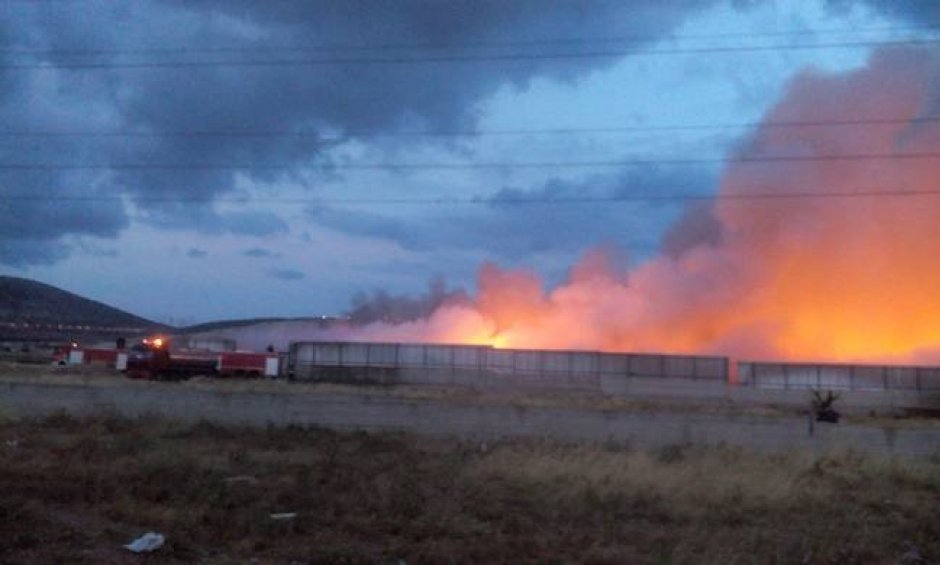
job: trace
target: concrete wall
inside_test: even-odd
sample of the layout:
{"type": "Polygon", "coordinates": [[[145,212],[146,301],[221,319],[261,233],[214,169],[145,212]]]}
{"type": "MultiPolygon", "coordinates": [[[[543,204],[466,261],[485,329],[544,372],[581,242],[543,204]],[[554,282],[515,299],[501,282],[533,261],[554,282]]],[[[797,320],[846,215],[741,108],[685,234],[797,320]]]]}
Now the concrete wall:
{"type": "Polygon", "coordinates": [[[113,413],[131,417],[153,415],[186,421],[206,420],[222,424],[253,425],[313,425],[342,430],[400,431],[481,439],[509,436],[548,437],[566,440],[610,441],[646,449],[678,444],[724,444],[764,450],[808,449],[819,452],[847,448],[884,455],[911,457],[933,456],[940,451],[940,427],[884,427],[857,424],[815,425],[812,434],[807,418],[710,415],[685,411],[596,411],[579,409],[520,407],[501,405],[475,405],[413,400],[365,394],[319,394],[288,391],[284,393],[231,392],[193,389],[167,383],[138,383],[134,386],[55,385],[0,381],[0,410],[22,416],[40,416],[62,410],[80,416],[113,413]]]}

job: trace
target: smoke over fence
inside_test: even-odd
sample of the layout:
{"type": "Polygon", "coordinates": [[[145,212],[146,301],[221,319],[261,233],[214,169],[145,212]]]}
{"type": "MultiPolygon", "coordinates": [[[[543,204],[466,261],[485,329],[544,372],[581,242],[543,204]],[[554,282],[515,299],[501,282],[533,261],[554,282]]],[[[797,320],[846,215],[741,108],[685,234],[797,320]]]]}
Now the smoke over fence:
{"type": "Polygon", "coordinates": [[[395,309],[399,302],[384,295],[360,301],[353,310],[356,323],[292,332],[289,340],[341,340],[478,344],[500,347],[731,355],[736,357],[921,363],[940,361],[940,195],[936,184],[940,146],[940,122],[926,118],[937,110],[935,57],[926,51],[893,49],[876,52],[865,67],[850,74],[831,75],[809,70],[798,76],[752,135],[730,156],[714,201],[692,207],[664,237],[663,253],[623,274],[613,267],[602,250],[588,250],[563,284],[547,292],[537,274],[485,264],[480,268],[476,294],[453,300],[438,286],[428,296],[395,309]]]}

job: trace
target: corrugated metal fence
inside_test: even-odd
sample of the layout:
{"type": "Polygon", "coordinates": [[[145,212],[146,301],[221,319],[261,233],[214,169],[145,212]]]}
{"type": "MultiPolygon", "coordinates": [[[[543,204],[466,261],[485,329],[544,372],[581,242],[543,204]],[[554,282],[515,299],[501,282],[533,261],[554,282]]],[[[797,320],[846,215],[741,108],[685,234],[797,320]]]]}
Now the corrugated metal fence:
{"type": "Polygon", "coordinates": [[[737,373],[729,378],[730,361],[727,357],[593,352],[582,351],[498,349],[487,346],[358,342],[296,342],[291,345],[287,366],[289,372],[297,379],[394,384],[425,384],[486,386],[511,385],[544,388],[608,391],[622,389],[622,385],[639,379],[694,380],[704,385],[728,383],[753,388],[779,390],[919,391],[940,392],[940,367],[798,363],[742,362],[736,364],[737,373]]]}
{"type": "Polygon", "coordinates": [[[466,384],[497,385],[502,384],[554,388],[599,390],[603,379],[641,377],[705,380],[722,383],[726,380],[729,359],[722,357],[608,353],[577,351],[497,349],[485,346],[419,344],[335,342],[298,342],[291,345],[289,370],[295,378],[305,380],[343,380],[417,384],[466,384]]]}
{"type": "Polygon", "coordinates": [[[775,389],[799,389],[877,391],[893,390],[916,391],[940,391],[940,367],[871,365],[784,363],[750,362],[740,362],[738,366],[738,384],[760,388],[775,389]]]}

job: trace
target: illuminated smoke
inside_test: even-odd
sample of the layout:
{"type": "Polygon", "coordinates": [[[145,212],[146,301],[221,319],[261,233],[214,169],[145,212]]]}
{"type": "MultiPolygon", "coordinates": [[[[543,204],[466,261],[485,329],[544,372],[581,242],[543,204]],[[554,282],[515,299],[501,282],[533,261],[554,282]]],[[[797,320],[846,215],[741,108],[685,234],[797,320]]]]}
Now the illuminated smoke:
{"type": "Polygon", "coordinates": [[[743,357],[840,360],[938,361],[940,354],[940,195],[870,197],[870,192],[927,191],[940,189],[940,158],[895,158],[903,154],[940,151],[940,124],[919,118],[936,110],[932,79],[937,75],[933,58],[925,51],[893,50],[876,53],[865,68],[842,76],[809,70],[798,77],[725,169],[717,198],[706,206],[694,206],[665,236],[662,255],[623,274],[612,268],[602,251],[589,250],[571,270],[568,281],[547,293],[535,274],[486,264],[480,269],[477,293],[469,302],[442,305],[426,319],[400,324],[376,323],[334,331],[331,336],[346,339],[486,343],[504,347],[719,353],[743,357]],[[898,123],[823,125],[812,122],[899,117],[898,123]],[[772,163],[747,161],[765,156],[811,158],[772,163]],[[827,159],[827,155],[871,155],[879,158],[847,160],[827,159]],[[781,122],[805,124],[780,128],[781,122]]]}

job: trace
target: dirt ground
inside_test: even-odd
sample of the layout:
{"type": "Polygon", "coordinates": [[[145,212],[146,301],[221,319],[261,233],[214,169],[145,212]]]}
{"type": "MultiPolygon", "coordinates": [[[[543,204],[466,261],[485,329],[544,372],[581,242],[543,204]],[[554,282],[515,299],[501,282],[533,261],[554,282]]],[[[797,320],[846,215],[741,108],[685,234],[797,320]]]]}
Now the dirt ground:
{"type": "Polygon", "coordinates": [[[298,428],[255,430],[113,418],[77,420],[60,413],[42,420],[0,422],[0,563],[116,563],[163,562],[247,563],[440,563],[445,562],[730,563],[939,563],[940,551],[940,461],[889,461],[847,453],[818,457],[800,453],[761,455],[734,449],[673,447],[649,453],[602,445],[568,445],[543,441],[509,441],[487,444],[393,434],[342,433],[298,428]],[[150,530],[164,534],[168,542],[152,555],[136,556],[121,546],[150,530]]]}

